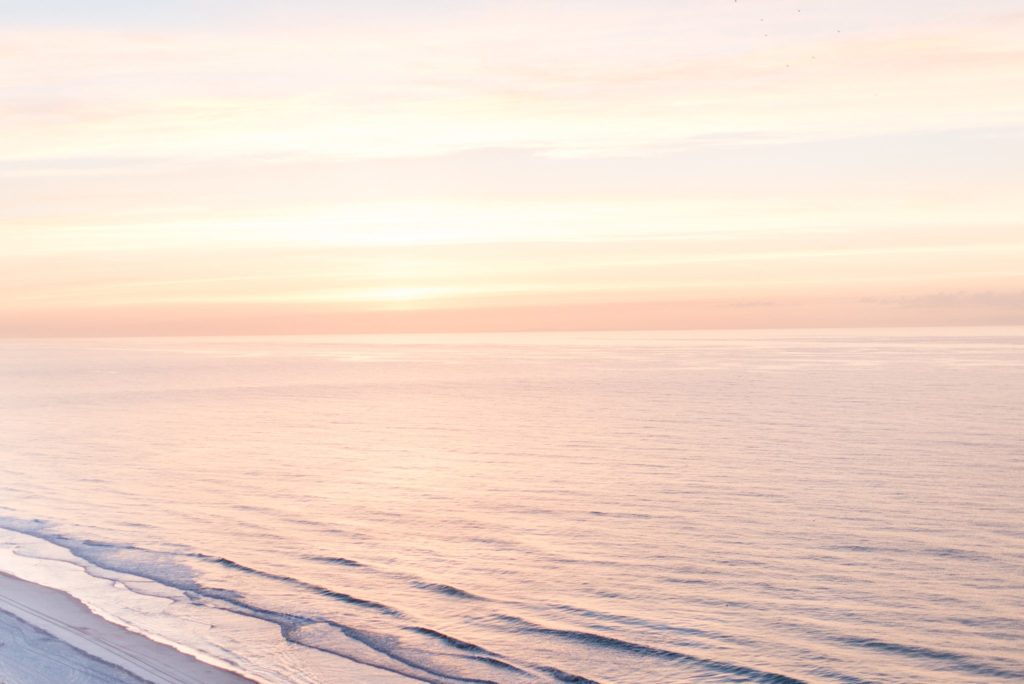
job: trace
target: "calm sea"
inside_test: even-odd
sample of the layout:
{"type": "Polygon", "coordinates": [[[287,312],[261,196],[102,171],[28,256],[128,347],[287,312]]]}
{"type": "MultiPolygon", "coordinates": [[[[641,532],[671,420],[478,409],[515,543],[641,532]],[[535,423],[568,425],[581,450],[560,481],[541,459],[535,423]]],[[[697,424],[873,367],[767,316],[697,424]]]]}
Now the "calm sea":
{"type": "Polygon", "coordinates": [[[68,590],[111,619],[230,664],[267,682],[336,682],[353,659],[427,682],[1003,682],[1024,680],[1024,328],[911,330],[5,341],[0,349],[0,566],[68,590]]]}

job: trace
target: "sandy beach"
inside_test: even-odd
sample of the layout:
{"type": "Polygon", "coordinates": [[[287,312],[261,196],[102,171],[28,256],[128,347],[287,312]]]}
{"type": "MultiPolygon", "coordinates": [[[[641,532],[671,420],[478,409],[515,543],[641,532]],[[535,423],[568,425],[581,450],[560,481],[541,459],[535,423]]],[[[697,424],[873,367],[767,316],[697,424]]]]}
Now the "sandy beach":
{"type": "Polygon", "coordinates": [[[154,641],[98,617],[79,601],[65,593],[28,582],[0,573],[0,681],[4,684],[38,684],[44,682],[64,682],[70,684],[100,684],[149,682],[155,684],[241,684],[252,680],[202,662],[169,646],[154,641]]]}

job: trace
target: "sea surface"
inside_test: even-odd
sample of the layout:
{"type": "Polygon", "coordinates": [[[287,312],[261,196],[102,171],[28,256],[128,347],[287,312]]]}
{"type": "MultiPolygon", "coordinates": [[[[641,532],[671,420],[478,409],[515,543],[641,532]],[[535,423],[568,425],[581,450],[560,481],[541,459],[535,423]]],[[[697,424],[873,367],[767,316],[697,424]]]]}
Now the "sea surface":
{"type": "Polygon", "coordinates": [[[73,593],[104,616],[270,683],[337,682],[353,660],[426,682],[1024,682],[1024,328],[903,330],[47,340],[0,341],[0,567],[73,593]]]}

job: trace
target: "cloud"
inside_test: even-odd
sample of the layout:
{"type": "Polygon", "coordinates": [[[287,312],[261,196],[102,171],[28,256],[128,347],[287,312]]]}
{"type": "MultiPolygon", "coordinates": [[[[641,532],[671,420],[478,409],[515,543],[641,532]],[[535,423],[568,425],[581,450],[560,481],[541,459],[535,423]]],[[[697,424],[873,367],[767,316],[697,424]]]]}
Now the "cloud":
{"type": "Polygon", "coordinates": [[[450,24],[397,25],[367,34],[363,25],[310,26],[291,35],[269,29],[210,34],[195,30],[133,32],[122,30],[33,28],[0,32],[4,115],[0,156],[9,159],[88,157],[220,157],[285,154],[342,158],[424,156],[491,148],[517,148],[554,156],[646,155],[682,146],[753,145],[887,133],[1020,124],[1024,113],[1024,51],[1018,39],[1024,25],[1022,17],[980,18],[956,25],[928,24],[894,32],[865,31],[840,36],[810,29],[767,41],[733,20],[720,34],[727,49],[706,40],[702,14],[663,15],[649,10],[584,12],[538,17],[539,10],[464,16],[450,24]]]}
{"type": "Polygon", "coordinates": [[[978,309],[1011,309],[1024,314],[1024,290],[1018,291],[963,291],[937,292],[928,294],[911,296],[871,298],[863,298],[863,302],[916,309],[943,309],[950,308],[959,309],[963,308],[978,309]]]}
{"type": "Polygon", "coordinates": [[[150,21],[38,23],[0,29],[0,241],[0,317],[11,330],[137,330],[149,323],[211,331],[238,306],[231,330],[289,329],[290,312],[302,312],[310,332],[358,309],[366,327],[390,325],[364,313],[376,306],[423,305],[405,320],[418,329],[461,329],[479,315],[497,328],[511,315],[519,326],[633,326],[971,322],[1012,319],[1020,311],[1021,203],[1015,163],[1024,147],[1024,14],[1005,12],[1005,0],[816,3],[798,13],[796,0],[737,3],[688,0],[453,2],[429,14],[421,5],[388,12],[371,3],[307,3],[272,22],[265,13],[242,22],[150,21]]]}

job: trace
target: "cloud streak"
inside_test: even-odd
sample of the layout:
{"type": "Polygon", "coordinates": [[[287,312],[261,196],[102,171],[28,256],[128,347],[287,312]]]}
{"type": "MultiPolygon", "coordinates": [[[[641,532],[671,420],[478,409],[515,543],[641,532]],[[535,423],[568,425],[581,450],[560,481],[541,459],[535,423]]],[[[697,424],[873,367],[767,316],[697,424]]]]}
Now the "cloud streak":
{"type": "Polygon", "coordinates": [[[578,24],[566,19],[549,26],[527,12],[512,27],[486,14],[466,32],[445,26],[403,27],[368,36],[353,28],[311,28],[291,38],[277,31],[212,34],[177,30],[158,34],[45,28],[3,31],[4,130],[0,153],[6,159],[86,157],[219,157],[246,154],[287,154],[349,158],[435,155],[484,148],[520,148],[549,155],[647,155],[669,148],[718,144],[750,145],[886,133],[1017,125],[1024,109],[1024,51],[1018,39],[1024,27],[1021,15],[996,16],[962,24],[927,24],[896,33],[877,30],[837,36],[810,30],[780,39],[763,38],[738,24],[731,27],[734,49],[697,49],[682,37],[700,35],[700,13],[679,19],[675,30],[635,19],[629,31],[614,28],[621,15],[611,12],[578,24]]]}
{"type": "Polygon", "coordinates": [[[434,330],[558,327],[680,327],[867,324],[1005,322],[1019,317],[1014,296],[1024,285],[1024,204],[1018,160],[1024,151],[1024,16],[1010,0],[851,3],[640,1],[369,3],[258,0],[240,14],[238,3],[175,3],[147,13],[98,9],[86,16],[58,0],[45,0],[0,30],[0,327],[7,334],[53,333],[434,330]]]}

